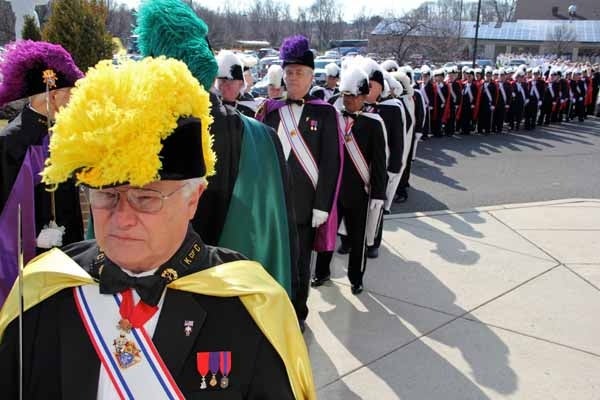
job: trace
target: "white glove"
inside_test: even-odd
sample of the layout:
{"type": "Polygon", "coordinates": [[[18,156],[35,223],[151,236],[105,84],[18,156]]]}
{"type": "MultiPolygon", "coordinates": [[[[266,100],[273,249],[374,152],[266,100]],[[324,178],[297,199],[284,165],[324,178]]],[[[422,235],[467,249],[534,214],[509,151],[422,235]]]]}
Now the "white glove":
{"type": "Polygon", "coordinates": [[[433,107],[430,106],[429,109],[431,112],[433,109],[433,107]]]}
{"type": "Polygon", "coordinates": [[[44,226],[36,240],[36,245],[38,248],[49,249],[54,247],[58,247],[62,246],[62,238],[65,232],[65,227],[57,225],[54,221],[50,221],[49,225],[44,226]]]}
{"type": "Polygon", "coordinates": [[[490,110],[492,110],[492,112],[495,108],[495,106],[490,106],[490,110]]]}
{"type": "Polygon", "coordinates": [[[383,207],[384,203],[384,200],[378,199],[371,199],[370,201],[369,208],[372,210],[383,207]]]}
{"type": "Polygon", "coordinates": [[[312,212],[312,223],[311,223],[313,228],[316,228],[325,223],[329,215],[328,212],[325,212],[317,209],[313,209],[312,212]]]}
{"type": "Polygon", "coordinates": [[[542,105],[542,101],[538,101],[538,107],[541,107],[542,105]]]}

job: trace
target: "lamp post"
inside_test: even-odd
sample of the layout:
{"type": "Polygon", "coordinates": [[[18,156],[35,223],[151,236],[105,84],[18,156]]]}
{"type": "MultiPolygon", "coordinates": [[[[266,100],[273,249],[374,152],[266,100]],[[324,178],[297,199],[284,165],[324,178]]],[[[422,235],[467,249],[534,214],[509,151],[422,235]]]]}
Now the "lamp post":
{"type": "Polygon", "coordinates": [[[479,28],[480,22],[481,2],[481,0],[478,0],[477,13],[476,24],[476,28],[474,42],[473,53],[472,68],[475,68],[476,64],[477,51],[478,35],[479,28]]]}

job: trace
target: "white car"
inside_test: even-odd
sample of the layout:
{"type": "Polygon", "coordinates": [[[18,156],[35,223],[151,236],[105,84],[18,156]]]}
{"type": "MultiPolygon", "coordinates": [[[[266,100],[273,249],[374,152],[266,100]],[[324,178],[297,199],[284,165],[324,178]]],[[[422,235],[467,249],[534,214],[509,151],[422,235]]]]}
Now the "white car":
{"type": "Polygon", "coordinates": [[[330,63],[336,63],[341,68],[341,63],[339,59],[331,58],[321,58],[314,61],[315,66],[314,73],[314,80],[315,84],[320,86],[324,85],[327,79],[327,73],[325,69],[325,66],[330,63]]]}

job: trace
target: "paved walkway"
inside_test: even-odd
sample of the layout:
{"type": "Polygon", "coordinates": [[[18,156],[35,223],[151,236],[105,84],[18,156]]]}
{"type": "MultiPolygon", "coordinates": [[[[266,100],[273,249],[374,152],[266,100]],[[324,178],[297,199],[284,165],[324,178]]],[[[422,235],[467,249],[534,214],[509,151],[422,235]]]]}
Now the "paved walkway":
{"type": "Polygon", "coordinates": [[[572,199],[552,202],[488,207],[460,212],[441,212],[393,215],[385,221],[384,245],[377,260],[368,260],[364,293],[357,297],[351,294],[345,271],[346,257],[335,255],[334,282],[311,291],[308,328],[305,334],[312,361],[319,399],[330,400],[372,399],[377,400],[400,399],[405,400],[536,399],[600,400],[600,200],[572,199]]]}

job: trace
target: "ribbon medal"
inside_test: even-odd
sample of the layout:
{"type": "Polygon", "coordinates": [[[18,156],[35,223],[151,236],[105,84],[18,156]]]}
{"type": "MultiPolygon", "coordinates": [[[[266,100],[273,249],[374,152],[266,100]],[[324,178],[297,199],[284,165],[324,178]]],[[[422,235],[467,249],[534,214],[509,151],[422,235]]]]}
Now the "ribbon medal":
{"type": "Polygon", "coordinates": [[[219,371],[219,352],[210,352],[209,355],[209,365],[212,376],[211,379],[209,383],[211,387],[215,387],[217,385],[217,381],[216,376],[219,371]]]}
{"type": "Polygon", "coordinates": [[[222,376],[220,383],[220,387],[225,390],[229,385],[229,376],[231,369],[231,351],[223,351],[219,353],[220,363],[220,368],[222,376]]]}
{"type": "Polygon", "coordinates": [[[205,377],[207,376],[209,368],[209,354],[211,353],[205,352],[197,352],[197,369],[202,379],[200,389],[206,389],[207,387],[205,377]]]}

